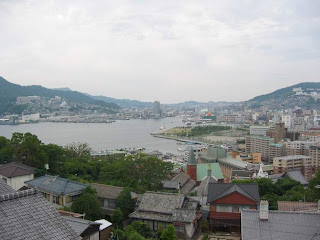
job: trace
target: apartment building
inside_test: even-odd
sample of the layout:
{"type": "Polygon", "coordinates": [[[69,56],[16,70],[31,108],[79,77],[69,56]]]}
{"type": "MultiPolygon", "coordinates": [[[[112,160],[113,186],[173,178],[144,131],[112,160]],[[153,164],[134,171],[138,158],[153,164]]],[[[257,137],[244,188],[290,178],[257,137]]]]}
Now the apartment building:
{"type": "Polygon", "coordinates": [[[310,146],[309,152],[309,156],[313,159],[312,160],[313,173],[320,169],[320,146],[310,146]]]}
{"type": "Polygon", "coordinates": [[[245,116],[240,114],[224,114],[226,115],[217,116],[217,117],[216,121],[218,122],[235,123],[240,123],[245,121],[245,116]]]}
{"type": "Polygon", "coordinates": [[[279,143],[280,142],[286,137],[286,133],[287,131],[284,123],[278,123],[276,124],[271,126],[270,128],[271,129],[266,132],[266,136],[273,138],[275,143],[279,143]]]}
{"type": "Polygon", "coordinates": [[[261,157],[263,161],[268,161],[269,159],[269,145],[273,143],[274,143],[274,139],[269,137],[259,136],[247,136],[246,139],[246,153],[261,153],[262,156],[261,157]]]}
{"type": "Polygon", "coordinates": [[[270,126],[250,126],[250,135],[253,135],[266,136],[266,132],[270,129],[270,126]]]}
{"type": "Polygon", "coordinates": [[[274,174],[279,174],[284,173],[288,170],[300,170],[304,177],[309,181],[312,177],[312,158],[308,156],[300,155],[289,155],[291,156],[275,157],[273,160],[273,168],[274,174]]]}
{"type": "Polygon", "coordinates": [[[286,145],[282,143],[271,143],[273,144],[269,144],[268,161],[269,164],[272,164],[275,157],[279,157],[287,155],[286,152],[286,145]]]}
{"type": "Polygon", "coordinates": [[[309,147],[315,144],[315,142],[309,141],[291,141],[286,143],[286,149],[287,155],[305,155],[309,156],[309,147]]]}

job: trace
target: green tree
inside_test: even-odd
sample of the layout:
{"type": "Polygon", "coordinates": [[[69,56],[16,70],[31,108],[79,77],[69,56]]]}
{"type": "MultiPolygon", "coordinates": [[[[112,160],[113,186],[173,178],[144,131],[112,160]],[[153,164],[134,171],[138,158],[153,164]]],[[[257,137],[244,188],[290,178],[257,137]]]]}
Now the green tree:
{"type": "Polygon", "coordinates": [[[7,163],[12,161],[13,154],[14,150],[13,146],[11,144],[10,140],[2,136],[0,136],[0,164],[2,164],[7,163]]]}
{"type": "Polygon", "coordinates": [[[111,218],[112,222],[114,227],[118,229],[121,228],[122,228],[123,214],[120,208],[116,208],[113,212],[111,218]]]}
{"type": "Polygon", "coordinates": [[[80,143],[72,143],[66,146],[65,148],[67,156],[70,159],[86,160],[90,159],[92,149],[91,148],[87,143],[82,143],[78,142],[80,143]]]}
{"type": "Polygon", "coordinates": [[[30,133],[13,133],[11,140],[11,143],[14,149],[13,158],[13,160],[36,168],[43,169],[45,164],[48,163],[48,157],[45,151],[44,151],[42,142],[39,140],[37,136],[30,133]]]}
{"type": "Polygon", "coordinates": [[[44,152],[47,154],[48,158],[49,169],[48,171],[53,174],[60,174],[62,170],[63,166],[65,162],[65,152],[64,148],[58,145],[54,144],[46,144],[48,145],[44,145],[43,148],[44,152]]]}
{"type": "Polygon", "coordinates": [[[71,206],[72,211],[74,212],[81,213],[85,213],[85,218],[88,220],[94,220],[92,221],[99,219],[103,217],[103,213],[101,208],[101,204],[96,195],[96,193],[95,189],[94,189],[89,186],[88,186],[80,197],[75,200],[71,206]]]}
{"type": "Polygon", "coordinates": [[[127,187],[125,187],[120,194],[115,200],[116,206],[120,208],[125,218],[132,212],[134,211],[135,203],[131,196],[131,189],[127,187]]]}
{"type": "Polygon", "coordinates": [[[177,238],[175,229],[173,225],[169,225],[167,228],[162,231],[160,238],[162,240],[176,240],[177,238]]]}
{"type": "Polygon", "coordinates": [[[132,229],[129,231],[135,231],[141,235],[142,236],[146,238],[148,238],[152,236],[152,233],[150,228],[147,224],[140,221],[134,221],[133,223],[125,228],[126,232],[128,229],[132,229]]]}

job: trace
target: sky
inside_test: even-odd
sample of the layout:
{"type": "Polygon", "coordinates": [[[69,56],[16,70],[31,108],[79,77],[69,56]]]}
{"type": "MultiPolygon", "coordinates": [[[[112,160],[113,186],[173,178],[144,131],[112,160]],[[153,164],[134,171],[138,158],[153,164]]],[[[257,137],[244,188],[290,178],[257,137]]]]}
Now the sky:
{"type": "Polygon", "coordinates": [[[22,85],[41,85],[48,88],[68,87],[74,90],[97,95],[146,101],[158,100],[162,103],[176,103],[190,100],[203,101],[241,101],[301,82],[320,82],[320,0],[280,0],[276,1],[258,0],[118,0],[0,0],[0,75],[11,82],[22,85]]]}

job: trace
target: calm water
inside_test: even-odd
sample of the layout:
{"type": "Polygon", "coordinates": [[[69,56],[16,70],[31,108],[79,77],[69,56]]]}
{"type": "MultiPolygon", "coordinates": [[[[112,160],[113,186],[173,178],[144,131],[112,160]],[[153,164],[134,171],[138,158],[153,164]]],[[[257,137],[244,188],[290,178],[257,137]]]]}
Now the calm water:
{"type": "Polygon", "coordinates": [[[176,141],[157,138],[150,135],[150,133],[158,131],[161,126],[165,126],[166,129],[169,128],[183,125],[180,118],[167,118],[163,119],[154,119],[142,120],[138,119],[126,120],[119,120],[111,124],[105,123],[44,123],[32,124],[10,125],[0,125],[0,135],[10,138],[13,132],[20,132],[24,133],[29,132],[38,136],[41,141],[45,143],[53,143],[64,146],[65,145],[74,142],[86,142],[96,151],[116,149],[122,148],[143,147],[149,150],[158,150],[164,153],[168,152],[173,153],[179,153],[177,150],[178,146],[176,141]]]}

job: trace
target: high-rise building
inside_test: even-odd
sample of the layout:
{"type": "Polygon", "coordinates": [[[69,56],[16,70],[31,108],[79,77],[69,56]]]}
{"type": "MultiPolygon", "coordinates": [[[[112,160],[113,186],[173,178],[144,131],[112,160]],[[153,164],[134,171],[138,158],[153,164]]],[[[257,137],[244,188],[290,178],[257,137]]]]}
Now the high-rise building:
{"type": "Polygon", "coordinates": [[[262,160],[264,161],[268,161],[269,151],[269,145],[273,143],[274,143],[274,139],[269,137],[259,136],[247,136],[246,139],[246,153],[261,153],[262,155],[262,160]]]}
{"type": "Polygon", "coordinates": [[[310,146],[309,152],[309,156],[313,159],[312,160],[313,173],[320,169],[320,145],[318,146],[310,146]]]}
{"type": "Polygon", "coordinates": [[[270,126],[250,126],[250,135],[256,135],[265,136],[267,131],[270,129],[270,126]]]}
{"type": "Polygon", "coordinates": [[[292,156],[275,157],[273,161],[273,166],[274,174],[277,174],[284,173],[288,170],[300,170],[304,177],[309,181],[312,177],[312,158],[308,156],[300,155],[290,155],[292,156]]]}
{"type": "Polygon", "coordinates": [[[153,104],[153,113],[156,117],[160,117],[161,116],[161,112],[160,103],[159,101],[155,101],[153,104]]]}
{"type": "Polygon", "coordinates": [[[274,142],[277,143],[281,142],[286,136],[286,129],[284,123],[278,123],[270,127],[270,130],[267,131],[266,135],[270,137],[274,138],[274,142]]]}

